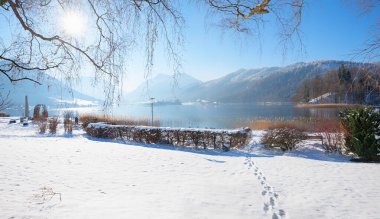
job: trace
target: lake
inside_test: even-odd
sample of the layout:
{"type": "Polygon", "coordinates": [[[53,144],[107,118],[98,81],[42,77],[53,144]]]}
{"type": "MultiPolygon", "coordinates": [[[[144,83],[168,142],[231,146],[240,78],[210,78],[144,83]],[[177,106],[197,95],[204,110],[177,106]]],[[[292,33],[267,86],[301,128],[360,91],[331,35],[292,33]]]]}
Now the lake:
{"type": "MultiPolygon", "coordinates": [[[[337,117],[339,109],[335,108],[297,108],[291,103],[234,103],[212,104],[205,104],[193,103],[195,104],[177,105],[154,105],[153,110],[155,119],[159,119],[161,126],[179,127],[222,128],[234,128],[243,123],[248,121],[260,119],[284,119],[307,118],[328,118],[337,117]]],[[[150,121],[151,115],[151,105],[122,105],[113,109],[113,115],[129,116],[134,117],[141,117],[150,121]]],[[[98,108],[80,108],[74,109],[80,113],[94,113],[99,114],[103,112],[98,108]]]]}
{"type": "MultiPolygon", "coordinates": [[[[340,109],[336,108],[298,108],[292,103],[231,103],[209,104],[192,103],[183,105],[154,105],[153,109],[154,113],[154,118],[160,121],[161,126],[180,127],[218,128],[234,128],[253,120],[262,119],[284,119],[282,120],[301,118],[333,118],[337,116],[340,109]]],[[[130,104],[112,108],[112,114],[116,116],[122,116],[144,118],[142,119],[151,121],[151,105],[136,105],[130,104]]],[[[57,115],[66,110],[72,110],[79,113],[83,113],[104,114],[100,107],[83,107],[77,108],[49,107],[49,115],[57,115]]],[[[5,111],[13,116],[19,116],[23,114],[23,108],[7,110],[5,111]]],[[[31,105],[30,113],[32,114],[33,108],[31,105]]]]}

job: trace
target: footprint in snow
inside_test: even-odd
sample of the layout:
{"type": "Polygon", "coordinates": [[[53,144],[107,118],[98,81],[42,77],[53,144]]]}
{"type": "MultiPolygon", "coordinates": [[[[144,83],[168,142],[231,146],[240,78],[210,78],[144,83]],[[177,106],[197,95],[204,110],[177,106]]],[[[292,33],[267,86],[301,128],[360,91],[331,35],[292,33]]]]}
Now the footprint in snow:
{"type": "Polygon", "coordinates": [[[266,180],[267,180],[263,173],[260,170],[254,163],[253,161],[249,162],[250,158],[247,158],[245,164],[248,164],[248,169],[250,169],[254,166],[254,175],[255,175],[262,186],[263,189],[261,193],[263,197],[264,196],[267,197],[268,202],[264,202],[263,212],[268,213],[268,211],[273,212],[272,217],[272,219],[277,219],[285,217],[285,211],[282,209],[278,210],[278,214],[276,206],[277,206],[276,200],[277,200],[279,196],[275,191],[274,193],[274,188],[273,188],[267,184],[266,180]]]}
{"type": "Polygon", "coordinates": [[[269,210],[269,204],[265,203],[264,204],[263,210],[265,211],[266,214],[269,210]]]}
{"type": "Polygon", "coordinates": [[[279,219],[279,218],[276,213],[273,213],[272,218],[273,219],[279,219]]]}
{"type": "Polygon", "coordinates": [[[275,201],[273,197],[270,197],[270,204],[272,207],[275,206],[275,201]]]}

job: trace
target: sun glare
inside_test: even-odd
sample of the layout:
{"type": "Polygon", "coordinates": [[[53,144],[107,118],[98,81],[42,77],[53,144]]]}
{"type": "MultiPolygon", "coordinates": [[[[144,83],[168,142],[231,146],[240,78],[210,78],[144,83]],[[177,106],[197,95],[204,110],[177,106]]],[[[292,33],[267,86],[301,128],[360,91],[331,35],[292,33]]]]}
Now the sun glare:
{"type": "Polygon", "coordinates": [[[77,38],[83,36],[86,27],[85,23],[85,19],[84,16],[79,13],[75,12],[69,12],[65,14],[62,20],[62,24],[64,32],[68,35],[72,37],[76,37],[77,38]]]}

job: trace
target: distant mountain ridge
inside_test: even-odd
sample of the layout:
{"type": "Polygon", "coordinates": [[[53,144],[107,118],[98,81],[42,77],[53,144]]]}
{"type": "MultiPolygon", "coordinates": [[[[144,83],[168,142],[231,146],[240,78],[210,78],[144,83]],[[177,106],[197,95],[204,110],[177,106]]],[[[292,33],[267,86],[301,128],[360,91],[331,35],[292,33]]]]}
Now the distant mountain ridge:
{"type": "Polygon", "coordinates": [[[154,77],[146,81],[138,86],[135,90],[131,92],[126,94],[123,98],[127,102],[143,102],[148,101],[152,96],[157,101],[169,101],[183,98],[182,97],[181,94],[186,90],[190,88],[201,84],[202,82],[199,80],[186,74],[180,74],[176,76],[163,74],[159,74],[154,77]]]}
{"type": "Polygon", "coordinates": [[[46,78],[42,80],[42,85],[39,85],[30,81],[25,80],[14,83],[14,84],[8,81],[3,81],[0,85],[3,95],[8,93],[10,93],[9,98],[14,105],[23,105],[25,100],[25,96],[28,96],[29,102],[30,105],[43,104],[51,106],[78,106],[93,105],[98,104],[98,100],[90,96],[81,93],[75,90],[70,89],[58,80],[52,77],[46,76],[46,78]]]}
{"type": "Polygon", "coordinates": [[[212,80],[192,87],[185,91],[180,95],[184,101],[192,101],[198,99],[205,99],[210,101],[227,102],[290,102],[301,82],[306,79],[311,79],[328,71],[338,69],[342,64],[348,67],[357,67],[361,66],[372,67],[376,67],[376,64],[366,63],[360,63],[345,61],[325,60],[323,61],[315,61],[306,63],[302,62],[282,67],[270,67],[255,69],[241,69],[218,79],[212,80]]]}

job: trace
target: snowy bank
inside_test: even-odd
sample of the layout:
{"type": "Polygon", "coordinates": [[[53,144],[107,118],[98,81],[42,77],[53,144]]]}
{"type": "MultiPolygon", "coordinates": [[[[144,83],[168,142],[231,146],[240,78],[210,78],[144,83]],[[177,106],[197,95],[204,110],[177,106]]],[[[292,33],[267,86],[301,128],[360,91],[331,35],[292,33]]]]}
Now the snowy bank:
{"type": "Polygon", "coordinates": [[[196,150],[157,144],[151,145],[88,137],[82,130],[74,130],[73,136],[65,136],[61,126],[57,135],[38,135],[36,126],[23,127],[19,124],[8,124],[9,119],[0,118],[0,218],[132,218],[154,218],[177,219],[208,218],[212,219],[291,218],[299,219],[310,218],[359,218],[374,219],[379,218],[380,192],[380,165],[372,163],[358,163],[348,162],[349,158],[337,154],[329,155],[320,150],[318,141],[311,140],[303,142],[301,149],[286,153],[266,150],[259,144],[263,131],[252,131],[252,141],[244,149],[221,152],[200,149],[196,150]]]}

